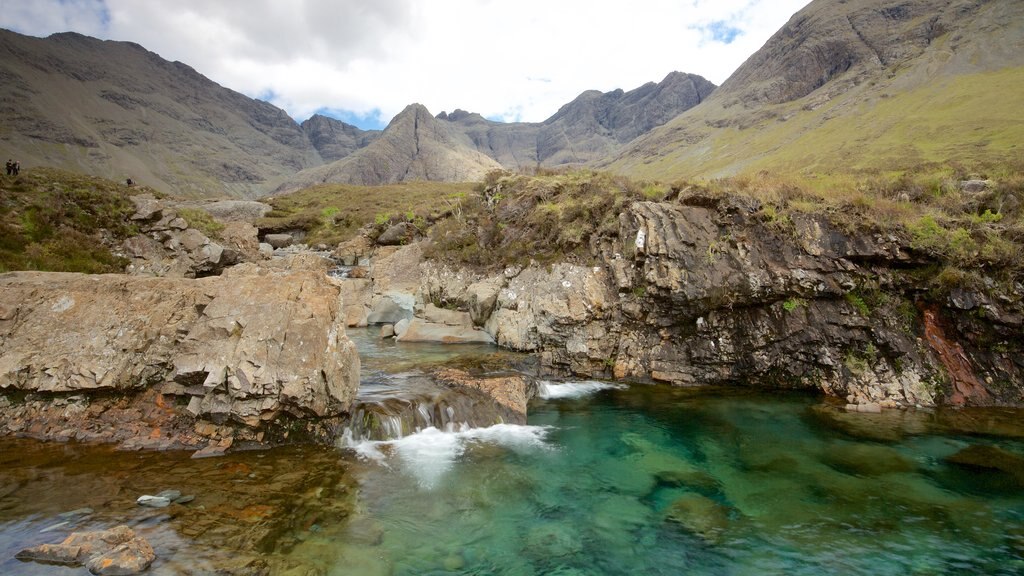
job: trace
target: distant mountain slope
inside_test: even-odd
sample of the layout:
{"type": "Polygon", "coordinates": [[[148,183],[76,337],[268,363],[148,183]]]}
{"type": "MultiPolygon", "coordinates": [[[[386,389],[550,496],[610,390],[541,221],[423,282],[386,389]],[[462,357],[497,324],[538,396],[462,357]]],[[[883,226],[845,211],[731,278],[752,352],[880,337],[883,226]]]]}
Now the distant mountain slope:
{"type": "Polygon", "coordinates": [[[421,106],[414,104],[398,115],[384,131],[368,131],[316,114],[300,125],[275,106],[221,87],[182,63],[168,61],[134,43],[104,41],[73,33],[56,34],[42,40],[0,29],[0,155],[21,161],[23,166],[48,165],[120,180],[128,178],[183,196],[224,196],[249,197],[323,181],[373,185],[417,179],[449,181],[478,178],[498,166],[513,169],[585,164],[614,155],[626,143],[705,100],[716,87],[699,76],[673,72],[660,83],[649,83],[632,91],[585,92],[542,123],[498,123],[461,110],[434,118],[421,106]]]}
{"type": "Polygon", "coordinates": [[[660,83],[651,82],[628,92],[620,90],[604,93],[595,90],[584,92],[543,123],[506,123],[487,120],[478,114],[460,110],[431,117],[424,106],[412,105],[399,114],[380,135],[361,132],[353,127],[339,128],[340,122],[313,118],[302,126],[309,134],[331,131],[334,144],[314,144],[325,159],[347,152],[333,163],[299,172],[278,189],[288,190],[326,182],[371,185],[391,183],[413,179],[445,180],[476,179],[494,168],[518,169],[584,164],[610,156],[631,140],[703,101],[716,87],[701,76],[672,72],[660,83]],[[371,142],[361,149],[354,145],[362,138],[371,142]]]}
{"type": "Polygon", "coordinates": [[[636,140],[606,166],[640,176],[666,178],[728,175],[748,170],[771,169],[814,172],[897,169],[928,162],[969,161],[999,161],[1021,157],[1020,144],[1024,136],[1024,2],[1010,0],[816,0],[798,13],[756,53],[748,59],[707,101],[636,140]]]}
{"type": "Polygon", "coordinates": [[[135,44],[100,40],[68,32],[41,40],[0,29],[0,155],[20,159],[23,165],[53,165],[122,180],[127,176],[183,194],[201,196],[219,195],[252,196],[265,191],[285,176],[323,161],[299,126],[280,109],[219,86],[184,64],[169,62],[135,44]]]}
{"type": "Polygon", "coordinates": [[[381,134],[381,130],[373,130],[365,131],[339,120],[318,114],[316,114],[300,124],[302,129],[325,162],[331,162],[343,158],[368,145],[381,134]]]}
{"type": "Polygon", "coordinates": [[[380,135],[365,147],[335,162],[297,173],[278,189],[279,193],[322,183],[340,183],[366,185],[388,184],[413,180],[424,180],[456,182],[480,179],[489,170],[502,167],[497,161],[473,148],[468,138],[445,121],[436,118],[421,104],[411,104],[393,119],[380,135]]]}
{"type": "Polygon", "coordinates": [[[612,155],[624,144],[662,124],[703,101],[715,90],[715,85],[700,76],[673,71],[660,83],[650,82],[627,93],[620,89],[605,93],[594,90],[586,91],[542,123],[505,123],[489,121],[479,115],[457,110],[449,115],[442,113],[439,117],[455,124],[471,139],[478,150],[494,158],[507,168],[533,168],[539,166],[551,167],[569,164],[583,164],[612,155]]]}

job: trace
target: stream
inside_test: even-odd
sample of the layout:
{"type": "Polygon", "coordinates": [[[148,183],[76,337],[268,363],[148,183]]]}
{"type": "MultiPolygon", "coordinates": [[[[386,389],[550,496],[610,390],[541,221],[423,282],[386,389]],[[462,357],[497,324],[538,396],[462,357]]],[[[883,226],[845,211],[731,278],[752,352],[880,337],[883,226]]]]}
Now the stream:
{"type": "Polygon", "coordinates": [[[382,342],[372,329],[348,331],[359,347],[362,363],[361,416],[338,439],[338,447],[294,446],[192,461],[187,453],[124,452],[108,447],[0,438],[0,575],[88,574],[88,570],[21,562],[13,556],[27,546],[59,542],[70,532],[127,524],[153,544],[158,557],[148,574],[412,575],[755,574],[1024,574],[1024,411],[995,409],[848,414],[816,395],[740,389],[690,389],[582,381],[542,383],[525,425],[480,425],[495,416],[430,382],[422,367],[442,363],[517,363],[523,360],[486,346],[452,346],[382,342]],[[166,489],[196,496],[192,502],[160,509],[140,508],[134,499],[166,489]]]}

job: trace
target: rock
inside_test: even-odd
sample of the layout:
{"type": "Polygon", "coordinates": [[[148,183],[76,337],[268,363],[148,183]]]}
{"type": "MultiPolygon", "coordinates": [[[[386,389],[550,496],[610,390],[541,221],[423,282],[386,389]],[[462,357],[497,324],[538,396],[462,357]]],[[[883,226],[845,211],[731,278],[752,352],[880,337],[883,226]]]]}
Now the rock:
{"type": "Polygon", "coordinates": [[[129,527],[123,525],[104,531],[71,533],[62,543],[54,545],[45,544],[20,551],[16,556],[19,560],[76,566],[85,565],[93,574],[108,575],[128,575],[141,573],[147,569],[156,557],[151,545],[143,538],[136,535],[129,527]]]}
{"type": "Polygon", "coordinates": [[[181,492],[177,490],[163,490],[156,495],[156,497],[169,499],[167,500],[171,501],[175,501],[181,497],[181,492]]]}
{"type": "Polygon", "coordinates": [[[362,234],[360,234],[345,242],[340,244],[332,253],[333,257],[347,266],[353,266],[358,265],[372,253],[374,245],[372,240],[362,234]]]}
{"type": "Polygon", "coordinates": [[[859,476],[874,476],[893,473],[909,473],[917,470],[917,463],[891,447],[862,443],[835,443],[822,453],[821,460],[831,467],[846,473],[859,476]]]}
{"type": "Polygon", "coordinates": [[[231,221],[226,223],[223,229],[220,231],[219,236],[225,246],[233,249],[242,255],[242,261],[256,261],[260,259],[260,243],[258,239],[258,229],[254,226],[246,222],[231,221]]]}
{"type": "Polygon", "coordinates": [[[678,498],[671,504],[666,512],[666,519],[677,524],[706,541],[710,543],[718,543],[729,526],[729,511],[726,507],[703,495],[692,493],[678,498]]]}
{"type": "Polygon", "coordinates": [[[395,329],[394,325],[390,324],[384,324],[381,328],[380,334],[380,338],[383,339],[390,338],[395,336],[395,329]]]}
{"type": "Polygon", "coordinates": [[[289,234],[266,234],[263,241],[276,249],[284,248],[292,245],[294,241],[293,237],[289,234]]]}
{"type": "Polygon", "coordinates": [[[494,340],[487,332],[468,326],[453,326],[446,324],[432,323],[419,318],[413,318],[395,339],[400,342],[436,342],[450,344],[484,343],[493,344],[494,340]]]}
{"type": "Polygon", "coordinates": [[[498,295],[505,282],[504,277],[500,275],[473,283],[466,289],[466,300],[472,322],[478,326],[484,326],[494,309],[498,295]]]}
{"type": "Polygon", "coordinates": [[[978,193],[983,192],[989,187],[989,182],[985,180],[975,179],[970,180],[960,181],[959,186],[961,191],[969,193],[978,193]]]}
{"type": "Polygon", "coordinates": [[[139,536],[129,541],[118,545],[112,549],[100,555],[91,557],[86,563],[86,568],[93,574],[100,576],[125,576],[142,573],[148,569],[157,556],[149,542],[139,536]]]}
{"type": "Polygon", "coordinates": [[[372,297],[372,284],[370,280],[362,278],[350,278],[339,281],[344,308],[345,326],[350,327],[360,327],[369,325],[370,304],[372,297]]]}
{"type": "Polygon", "coordinates": [[[1018,486],[1024,487],[1024,456],[1013,453],[996,446],[974,444],[946,458],[946,462],[966,468],[977,470],[999,471],[1007,474],[1012,477],[1018,486]]]}
{"type": "MultiPolygon", "coordinates": [[[[0,299],[5,305],[18,304],[17,323],[0,322],[0,389],[29,392],[139,395],[164,382],[174,381],[188,391],[191,416],[231,421],[250,427],[280,417],[329,417],[342,415],[352,403],[358,383],[359,363],[354,344],[345,336],[338,286],[332,285],[321,271],[259,270],[252,265],[241,265],[225,276],[195,279],[29,272],[10,273],[0,277],[0,299]]],[[[168,403],[166,413],[186,415],[184,409],[168,403]]]]}
{"type": "Polygon", "coordinates": [[[562,523],[549,522],[532,527],[526,537],[527,552],[537,557],[545,559],[565,557],[574,555],[582,551],[583,545],[579,535],[568,524],[562,523]]]}
{"type": "Polygon", "coordinates": [[[470,317],[469,313],[456,310],[451,310],[437,307],[433,304],[427,304],[422,313],[422,319],[429,323],[440,324],[451,326],[471,327],[473,323],[470,317]]]}
{"type": "Polygon", "coordinates": [[[404,334],[407,330],[411,321],[407,319],[403,319],[394,324],[394,332],[396,336],[400,336],[404,334]]]}
{"type": "Polygon", "coordinates": [[[508,421],[514,423],[526,424],[527,406],[529,401],[536,393],[536,383],[521,374],[498,376],[475,376],[462,370],[443,368],[434,372],[433,376],[436,381],[446,386],[474,389],[482,392],[493,399],[496,403],[510,411],[514,418],[508,421]]]}
{"type": "Polygon", "coordinates": [[[404,319],[407,320],[412,318],[415,298],[411,293],[389,292],[375,297],[366,318],[367,324],[396,323],[404,319]]]}
{"type": "Polygon", "coordinates": [[[418,231],[412,223],[406,222],[401,222],[388,227],[377,239],[377,244],[383,246],[396,246],[409,244],[415,237],[418,231]]]}
{"type": "Polygon", "coordinates": [[[185,495],[177,498],[173,500],[173,503],[178,504],[186,504],[191,502],[195,500],[195,495],[185,495]]]}
{"type": "Polygon", "coordinates": [[[274,247],[269,244],[264,242],[260,242],[258,246],[258,251],[261,256],[266,259],[272,258],[274,253],[274,247]]]}
{"type": "Polygon", "coordinates": [[[137,221],[146,221],[157,220],[161,218],[163,206],[161,202],[151,195],[137,195],[130,198],[136,209],[131,219],[137,221]]]}
{"type": "Polygon", "coordinates": [[[171,502],[171,498],[162,496],[142,495],[137,500],[137,504],[142,506],[154,508],[161,508],[169,506],[171,502]]]}
{"type": "Polygon", "coordinates": [[[844,409],[849,412],[853,412],[874,414],[878,414],[883,411],[879,403],[863,403],[861,404],[847,404],[844,409]]]}

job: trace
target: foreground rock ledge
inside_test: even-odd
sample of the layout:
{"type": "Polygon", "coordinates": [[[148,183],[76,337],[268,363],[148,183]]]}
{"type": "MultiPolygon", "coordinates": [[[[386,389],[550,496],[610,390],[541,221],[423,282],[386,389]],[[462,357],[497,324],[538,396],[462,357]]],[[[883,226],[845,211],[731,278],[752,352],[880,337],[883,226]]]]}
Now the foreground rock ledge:
{"type": "Polygon", "coordinates": [[[353,343],[345,336],[339,288],[318,271],[270,270],[243,264],[218,277],[192,279],[26,272],[0,274],[0,401],[7,405],[0,420],[0,432],[62,439],[60,418],[66,420],[70,438],[124,441],[143,448],[201,447],[210,441],[223,449],[231,445],[234,429],[249,429],[243,439],[264,440],[262,430],[280,420],[334,418],[348,411],[358,387],[359,360],[353,343]],[[132,437],[94,438],[80,420],[100,420],[114,409],[120,410],[132,437]]]}

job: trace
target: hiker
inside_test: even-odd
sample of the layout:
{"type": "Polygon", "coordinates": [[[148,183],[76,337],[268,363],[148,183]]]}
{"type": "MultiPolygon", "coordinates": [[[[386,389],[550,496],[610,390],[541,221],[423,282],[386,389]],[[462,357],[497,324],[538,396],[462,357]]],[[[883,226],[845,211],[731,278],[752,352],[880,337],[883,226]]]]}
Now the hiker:
{"type": "Polygon", "coordinates": [[[134,182],[133,181],[130,177],[126,179],[126,183],[128,187],[134,186],[133,185],[134,182]]]}
{"type": "Polygon", "coordinates": [[[15,161],[13,167],[13,175],[17,176],[20,172],[20,161],[15,161]]]}
{"type": "Polygon", "coordinates": [[[6,163],[6,175],[11,176],[9,175],[13,175],[14,171],[14,164],[12,160],[8,159],[6,163]]]}

